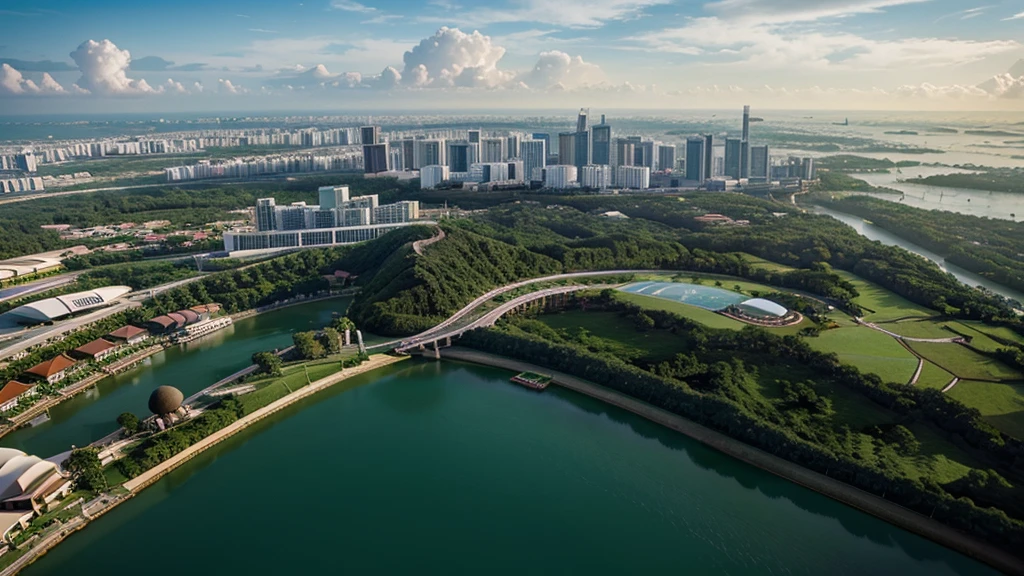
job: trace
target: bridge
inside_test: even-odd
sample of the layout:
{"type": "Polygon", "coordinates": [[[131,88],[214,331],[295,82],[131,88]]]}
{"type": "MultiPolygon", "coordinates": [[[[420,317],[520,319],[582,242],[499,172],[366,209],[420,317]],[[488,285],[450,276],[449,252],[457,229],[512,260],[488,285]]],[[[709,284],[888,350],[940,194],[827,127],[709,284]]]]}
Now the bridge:
{"type": "Polygon", "coordinates": [[[592,286],[578,285],[562,286],[540,290],[523,295],[504,303],[480,317],[466,324],[441,330],[435,329],[423,333],[407,341],[400,342],[394,349],[396,352],[407,353],[417,350],[427,353],[428,345],[432,346],[433,356],[439,360],[439,348],[443,346],[451,346],[452,338],[456,338],[468,331],[479,328],[492,326],[503,316],[510,313],[525,311],[537,305],[544,306],[549,304],[560,305],[564,302],[567,294],[590,288],[592,286]]]}

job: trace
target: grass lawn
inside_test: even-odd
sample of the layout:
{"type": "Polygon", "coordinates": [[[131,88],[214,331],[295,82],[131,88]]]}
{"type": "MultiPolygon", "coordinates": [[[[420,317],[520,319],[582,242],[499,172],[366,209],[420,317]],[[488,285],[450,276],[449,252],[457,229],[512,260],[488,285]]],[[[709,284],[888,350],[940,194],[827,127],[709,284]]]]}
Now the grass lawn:
{"type": "Polygon", "coordinates": [[[907,320],[905,321],[884,323],[880,325],[887,330],[903,336],[915,338],[950,338],[958,336],[958,334],[945,328],[948,322],[931,320],[907,320]]]}
{"type": "Polygon", "coordinates": [[[780,272],[786,272],[796,269],[790,266],[770,261],[748,253],[740,253],[744,259],[756,268],[780,272]]]}
{"type": "Polygon", "coordinates": [[[890,321],[908,317],[932,317],[938,315],[938,312],[915,304],[877,285],[845,271],[835,270],[835,273],[854,284],[859,294],[854,302],[867,309],[864,318],[869,321],[874,322],[890,321]]]}
{"type": "Polygon", "coordinates": [[[978,321],[961,321],[961,323],[968,327],[983,333],[997,340],[1001,341],[1014,342],[1020,345],[1024,346],[1024,335],[1018,334],[1009,328],[1002,326],[990,326],[978,321]]]}
{"type": "Polygon", "coordinates": [[[552,328],[558,330],[564,329],[574,334],[581,327],[595,336],[612,340],[629,347],[642,350],[645,356],[652,358],[668,359],[687,349],[685,340],[663,330],[643,332],[636,330],[632,323],[613,312],[596,311],[590,312],[573,310],[565,312],[539,315],[537,319],[552,328]]]}
{"type": "Polygon", "coordinates": [[[874,373],[886,381],[901,383],[908,383],[917,367],[917,359],[893,338],[882,333],[865,327],[852,326],[823,331],[818,337],[806,338],[807,343],[816,350],[823,352],[833,352],[838,354],[841,362],[855,366],[863,372],[874,373]]]}
{"type": "Polygon", "coordinates": [[[702,308],[651,296],[621,292],[617,292],[617,297],[623,300],[637,305],[645,309],[660,310],[672,312],[699,322],[711,328],[717,328],[739,330],[743,328],[746,324],[702,308]]]}
{"type": "Polygon", "coordinates": [[[951,390],[947,394],[969,406],[978,409],[982,413],[985,420],[1001,431],[1019,439],[1024,439],[1024,384],[1006,384],[965,380],[960,382],[951,390]]]}
{"type": "Polygon", "coordinates": [[[907,342],[921,356],[962,379],[969,380],[973,379],[984,380],[1022,380],[1024,376],[1018,371],[994,359],[982,355],[958,344],[942,343],[907,342]]]}
{"type": "Polygon", "coordinates": [[[1005,327],[995,327],[969,321],[951,323],[952,328],[962,334],[971,337],[971,346],[986,351],[994,351],[1008,346],[1002,342],[1017,342],[1024,346],[1024,337],[1018,335],[1010,329],[1005,327]]]}
{"type": "Polygon", "coordinates": [[[941,389],[951,382],[954,376],[947,371],[928,361],[925,361],[920,375],[916,385],[921,387],[941,389]]]}

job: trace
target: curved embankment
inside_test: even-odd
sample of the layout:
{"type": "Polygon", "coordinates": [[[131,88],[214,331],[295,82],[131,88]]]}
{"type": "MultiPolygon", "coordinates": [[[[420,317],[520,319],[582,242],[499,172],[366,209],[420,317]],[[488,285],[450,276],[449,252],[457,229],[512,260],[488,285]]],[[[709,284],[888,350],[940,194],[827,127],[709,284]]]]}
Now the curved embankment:
{"type": "Polygon", "coordinates": [[[753,447],[679,416],[599,385],[559,372],[535,365],[465,348],[453,347],[440,349],[440,357],[471,362],[517,371],[530,371],[553,375],[553,383],[626,410],[683,434],[723,453],[879,518],[985,563],[1007,574],[1024,575],[1024,565],[1019,558],[975,538],[963,534],[950,527],[876,496],[753,447]]]}

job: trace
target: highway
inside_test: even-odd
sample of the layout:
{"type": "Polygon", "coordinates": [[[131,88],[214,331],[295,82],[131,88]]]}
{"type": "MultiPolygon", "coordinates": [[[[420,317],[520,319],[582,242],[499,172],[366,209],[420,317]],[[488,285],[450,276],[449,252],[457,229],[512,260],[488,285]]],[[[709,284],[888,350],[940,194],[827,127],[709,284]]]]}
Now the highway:
{"type": "Polygon", "coordinates": [[[21,285],[11,286],[0,290],[0,302],[2,302],[35,294],[63,286],[75,282],[80,275],[85,273],[87,270],[82,270],[49,277],[26,283],[21,285]]]}

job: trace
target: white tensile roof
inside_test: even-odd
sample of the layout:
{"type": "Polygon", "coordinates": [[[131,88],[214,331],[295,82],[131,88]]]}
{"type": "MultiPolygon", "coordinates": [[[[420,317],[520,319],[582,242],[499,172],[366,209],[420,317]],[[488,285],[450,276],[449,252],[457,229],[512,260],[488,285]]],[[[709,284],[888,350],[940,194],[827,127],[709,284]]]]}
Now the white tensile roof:
{"type": "Polygon", "coordinates": [[[786,308],[772,301],[761,298],[754,298],[745,301],[740,304],[740,306],[753,308],[765,313],[779,317],[785,316],[788,312],[786,308]]]}
{"type": "Polygon", "coordinates": [[[47,322],[77,312],[105,305],[132,291],[130,286],[109,286],[86,291],[49,298],[23,305],[10,311],[9,314],[38,322],[47,322]]]}
{"type": "Polygon", "coordinates": [[[0,500],[5,500],[22,495],[41,479],[57,472],[56,464],[41,459],[35,456],[30,456],[19,450],[4,448],[0,454],[0,500]]]}

